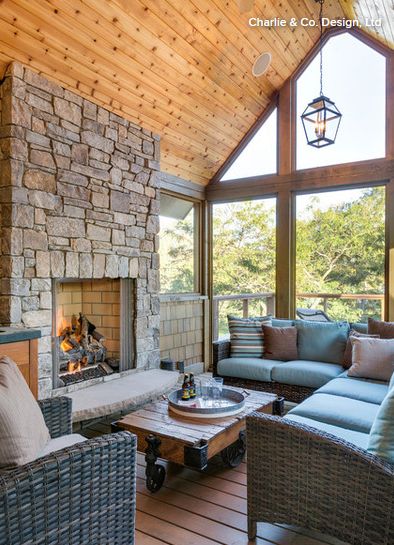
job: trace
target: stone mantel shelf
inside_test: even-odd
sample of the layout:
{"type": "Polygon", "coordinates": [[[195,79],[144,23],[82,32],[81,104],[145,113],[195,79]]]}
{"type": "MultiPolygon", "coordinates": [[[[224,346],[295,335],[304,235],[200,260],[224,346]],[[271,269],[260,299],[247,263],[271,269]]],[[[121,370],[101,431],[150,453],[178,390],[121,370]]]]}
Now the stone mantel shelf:
{"type": "Polygon", "coordinates": [[[0,344],[12,343],[34,339],[37,339],[41,337],[41,330],[19,328],[9,327],[4,327],[0,326],[0,344]]]}

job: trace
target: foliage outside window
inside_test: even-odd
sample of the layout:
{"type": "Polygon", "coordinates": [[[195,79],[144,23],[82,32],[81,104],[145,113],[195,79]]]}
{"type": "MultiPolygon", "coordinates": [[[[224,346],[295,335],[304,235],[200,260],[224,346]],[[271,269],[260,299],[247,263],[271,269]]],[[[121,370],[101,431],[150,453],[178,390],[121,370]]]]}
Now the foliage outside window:
{"type": "MultiPolygon", "coordinates": [[[[274,308],[275,280],[276,226],[276,199],[266,199],[225,204],[218,204],[213,206],[213,289],[216,296],[247,294],[269,294],[248,301],[248,313],[252,316],[263,315],[274,308]]],[[[218,332],[220,337],[227,333],[227,314],[243,315],[244,306],[243,299],[239,299],[218,302],[219,317],[218,332]]]]}
{"type": "Polygon", "coordinates": [[[296,246],[296,269],[297,297],[296,306],[303,308],[318,308],[326,311],[332,320],[366,321],[369,315],[379,318],[383,315],[383,302],[385,278],[385,193],[384,186],[359,190],[349,190],[297,196],[296,246]],[[328,297],[320,297],[316,294],[332,295],[328,297]],[[308,294],[302,298],[300,294],[308,294]]]}
{"type": "Polygon", "coordinates": [[[160,276],[162,293],[189,293],[197,291],[197,268],[196,264],[198,258],[196,217],[197,205],[191,201],[163,194],[161,200],[160,231],[160,276]]]}

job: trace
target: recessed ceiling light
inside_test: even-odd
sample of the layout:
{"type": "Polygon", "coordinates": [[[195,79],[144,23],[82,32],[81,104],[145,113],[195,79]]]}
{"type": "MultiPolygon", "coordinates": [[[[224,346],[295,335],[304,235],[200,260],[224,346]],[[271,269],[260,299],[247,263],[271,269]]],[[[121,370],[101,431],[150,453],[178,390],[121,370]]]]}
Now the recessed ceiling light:
{"type": "Polygon", "coordinates": [[[266,72],[270,65],[272,57],[271,53],[267,52],[266,52],[258,56],[255,61],[252,68],[252,72],[254,76],[258,77],[262,75],[266,72]]]}

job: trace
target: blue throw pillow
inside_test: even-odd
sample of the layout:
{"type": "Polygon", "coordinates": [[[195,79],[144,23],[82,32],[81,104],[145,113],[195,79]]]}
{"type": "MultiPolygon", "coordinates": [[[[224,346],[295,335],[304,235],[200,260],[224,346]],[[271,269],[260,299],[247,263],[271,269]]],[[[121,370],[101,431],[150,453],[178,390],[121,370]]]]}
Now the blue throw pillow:
{"type": "Polygon", "coordinates": [[[336,322],[315,322],[311,321],[297,320],[296,325],[298,332],[298,358],[301,360],[310,360],[338,364],[342,364],[349,331],[349,324],[336,322]]]}
{"type": "Polygon", "coordinates": [[[388,392],[379,409],[370,431],[367,450],[372,453],[394,464],[394,389],[394,376],[393,374],[390,384],[388,392]]]}

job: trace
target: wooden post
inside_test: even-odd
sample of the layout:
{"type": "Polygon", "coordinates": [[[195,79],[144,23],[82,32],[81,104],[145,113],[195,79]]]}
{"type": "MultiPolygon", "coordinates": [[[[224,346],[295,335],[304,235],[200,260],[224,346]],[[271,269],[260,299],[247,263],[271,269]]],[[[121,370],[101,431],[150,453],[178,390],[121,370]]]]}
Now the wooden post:
{"type": "Polygon", "coordinates": [[[249,314],[249,300],[247,299],[243,299],[243,316],[244,318],[248,318],[249,314]]]}
{"type": "Polygon", "coordinates": [[[293,226],[295,223],[293,215],[293,198],[292,193],[288,190],[283,190],[278,193],[277,204],[277,214],[276,269],[276,316],[280,318],[293,318],[295,313],[295,263],[294,240],[294,231],[293,226]]]}

